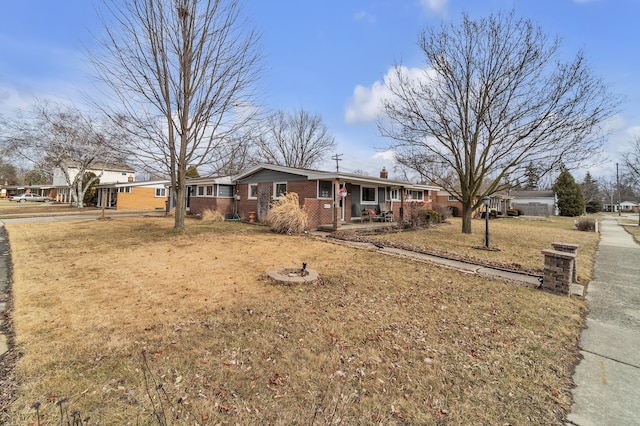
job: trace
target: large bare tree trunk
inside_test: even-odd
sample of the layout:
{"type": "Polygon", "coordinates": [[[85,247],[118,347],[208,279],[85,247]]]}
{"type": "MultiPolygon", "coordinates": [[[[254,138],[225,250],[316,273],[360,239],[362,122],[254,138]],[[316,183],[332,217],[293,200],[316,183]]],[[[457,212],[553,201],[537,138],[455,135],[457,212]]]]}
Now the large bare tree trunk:
{"type": "Polygon", "coordinates": [[[134,136],[129,151],[146,171],[170,175],[175,196],[175,229],[184,229],[186,211],[185,188],[185,174],[187,167],[207,166],[212,170],[214,164],[229,164],[220,158],[230,152],[239,131],[245,127],[255,114],[253,86],[260,73],[259,35],[249,28],[242,17],[240,0],[107,0],[113,21],[104,21],[103,57],[93,59],[99,76],[113,91],[122,104],[118,111],[110,111],[110,117],[134,136]]]}
{"type": "Polygon", "coordinates": [[[186,203],[185,188],[178,185],[175,189],[175,208],[174,229],[181,230],[185,229],[186,203]]]}
{"type": "Polygon", "coordinates": [[[462,205],[462,234],[472,234],[472,224],[473,204],[473,200],[467,199],[468,200],[463,200],[462,205]]]}

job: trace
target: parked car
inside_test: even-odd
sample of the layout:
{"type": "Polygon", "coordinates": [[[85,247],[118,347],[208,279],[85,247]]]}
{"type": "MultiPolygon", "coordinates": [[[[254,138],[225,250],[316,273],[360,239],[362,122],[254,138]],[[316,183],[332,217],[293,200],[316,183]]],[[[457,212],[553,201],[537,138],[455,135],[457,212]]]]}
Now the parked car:
{"type": "Polygon", "coordinates": [[[22,193],[9,198],[12,201],[21,202],[23,203],[29,201],[36,202],[40,202],[51,201],[51,198],[47,196],[40,195],[32,193],[22,193]]]}

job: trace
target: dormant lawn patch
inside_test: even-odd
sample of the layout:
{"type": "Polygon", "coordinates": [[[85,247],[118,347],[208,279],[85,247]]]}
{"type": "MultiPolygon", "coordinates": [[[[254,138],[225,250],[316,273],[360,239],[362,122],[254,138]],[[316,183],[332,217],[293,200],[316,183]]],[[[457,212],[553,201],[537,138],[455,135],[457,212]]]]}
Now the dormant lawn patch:
{"type": "Polygon", "coordinates": [[[17,350],[22,354],[16,370],[22,389],[5,420],[16,425],[37,422],[33,404],[39,401],[42,424],[57,424],[60,419],[58,401],[68,398],[62,408],[77,411],[94,424],[241,424],[559,424],[570,403],[571,373],[578,358],[577,341],[582,323],[583,302],[484,278],[306,238],[271,234],[263,227],[234,223],[190,221],[185,234],[174,234],[170,217],[8,226],[14,264],[13,306],[17,350]],[[323,277],[314,285],[276,285],[264,275],[272,267],[300,267],[304,261],[323,277]]]}
{"type": "Polygon", "coordinates": [[[405,244],[416,248],[433,249],[443,252],[450,252],[481,264],[487,262],[542,274],[545,259],[540,250],[552,248],[551,243],[560,242],[578,244],[578,280],[584,285],[592,278],[593,260],[599,237],[597,233],[573,230],[573,218],[558,217],[544,218],[506,218],[489,221],[490,246],[498,251],[477,250],[477,246],[484,246],[485,220],[472,220],[472,234],[460,234],[460,218],[449,219],[449,223],[418,231],[379,235],[373,238],[381,242],[386,241],[405,244]]]}

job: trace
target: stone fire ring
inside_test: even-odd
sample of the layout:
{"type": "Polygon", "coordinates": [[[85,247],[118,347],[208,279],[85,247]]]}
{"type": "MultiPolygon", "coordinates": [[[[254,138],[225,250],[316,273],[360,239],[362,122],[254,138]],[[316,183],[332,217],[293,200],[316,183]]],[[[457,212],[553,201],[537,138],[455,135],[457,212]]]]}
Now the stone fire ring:
{"type": "Polygon", "coordinates": [[[287,284],[296,284],[313,283],[318,280],[319,277],[317,272],[312,269],[306,269],[307,274],[303,276],[300,273],[300,269],[290,268],[275,268],[268,271],[267,274],[271,279],[278,283],[287,284]]]}

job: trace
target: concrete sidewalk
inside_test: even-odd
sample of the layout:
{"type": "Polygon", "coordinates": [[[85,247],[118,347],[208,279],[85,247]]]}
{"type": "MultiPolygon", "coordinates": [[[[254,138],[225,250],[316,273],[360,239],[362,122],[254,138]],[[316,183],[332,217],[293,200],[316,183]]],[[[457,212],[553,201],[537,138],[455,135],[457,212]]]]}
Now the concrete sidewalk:
{"type": "Polygon", "coordinates": [[[583,330],[579,344],[583,358],[577,367],[573,377],[576,387],[573,391],[573,406],[565,424],[582,426],[599,425],[640,425],[640,247],[612,216],[606,216],[600,225],[601,238],[595,258],[594,279],[589,283],[586,299],[589,310],[586,321],[587,328],[583,330]]]}

